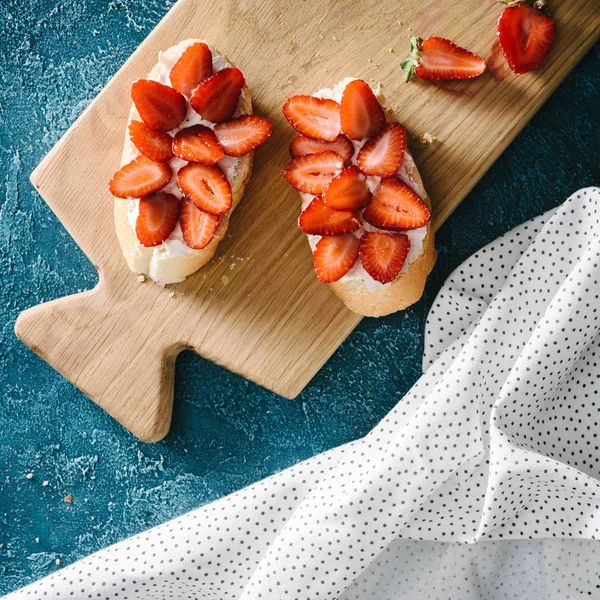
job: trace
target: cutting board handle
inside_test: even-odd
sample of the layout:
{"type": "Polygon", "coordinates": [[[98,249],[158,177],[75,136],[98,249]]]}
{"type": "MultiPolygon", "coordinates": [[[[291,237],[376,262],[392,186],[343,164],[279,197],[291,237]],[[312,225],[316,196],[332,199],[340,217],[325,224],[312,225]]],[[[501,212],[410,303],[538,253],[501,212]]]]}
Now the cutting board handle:
{"type": "Polygon", "coordinates": [[[172,412],[175,362],[176,356],[182,348],[180,344],[165,347],[164,338],[159,343],[153,327],[140,323],[138,308],[114,300],[101,280],[97,287],[89,291],[51,301],[31,308],[20,314],[15,325],[15,334],[54,368],[69,379],[84,393],[143,441],[149,442],[161,440],[169,430],[172,412]]]}

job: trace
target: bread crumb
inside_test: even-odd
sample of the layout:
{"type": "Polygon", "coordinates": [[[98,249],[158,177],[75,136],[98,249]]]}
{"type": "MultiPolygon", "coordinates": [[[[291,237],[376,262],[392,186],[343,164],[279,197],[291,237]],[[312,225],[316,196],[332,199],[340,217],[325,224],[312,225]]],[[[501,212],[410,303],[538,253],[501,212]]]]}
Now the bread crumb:
{"type": "Polygon", "coordinates": [[[55,563],[56,565],[60,565],[61,562],[59,558],[56,558],[55,563]]]}
{"type": "Polygon", "coordinates": [[[46,480],[42,482],[42,486],[46,487],[50,485],[50,482],[47,480],[46,480]]]}
{"type": "Polygon", "coordinates": [[[229,265],[229,269],[231,270],[235,269],[235,268],[237,265],[238,264],[234,262],[229,265]]]}
{"type": "Polygon", "coordinates": [[[333,35],[332,36],[333,41],[337,41],[340,39],[337,36],[333,35]]]}
{"type": "Polygon", "coordinates": [[[138,282],[143,283],[147,282],[146,281],[146,277],[145,274],[139,274],[137,278],[138,282]]]}
{"type": "Polygon", "coordinates": [[[393,53],[394,51],[394,49],[390,47],[389,50],[390,53],[393,53]]]}
{"type": "Polygon", "coordinates": [[[372,63],[372,59],[370,57],[368,60],[368,63],[372,63]]]}
{"type": "Polygon", "coordinates": [[[34,476],[33,472],[29,472],[31,473],[28,473],[24,476],[28,479],[31,480],[34,476]]]}
{"type": "Polygon", "coordinates": [[[114,502],[110,501],[109,500],[108,507],[110,507],[115,506],[114,502]]]}
{"type": "Polygon", "coordinates": [[[71,494],[69,494],[63,498],[63,501],[67,503],[71,503],[73,502],[73,498],[71,494]]]}
{"type": "Polygon", "coordinates": [[[229,278],[225,275],[224,274],[221,278],[223,285],[227,285],[229,282],[229,278]]]}
{"type": "Polygon", "coordinates": [[[438,138],[436,138],[431,134],[427,132],[424,132],[420,137],[421,143],[424,145],[429,145],[433,143],[438,138]]]}
{"type": "Polygon", "coordinates": [[[173,290],[169,292],[169,297],[171,298],[175,298],[175,291],[173,290]]]}
{"type": "Polygon", "coordinates": [[[324,37],[322,34],[318,36],[319,41],[320,40],[323,40],[324,38],[324,37]]]}

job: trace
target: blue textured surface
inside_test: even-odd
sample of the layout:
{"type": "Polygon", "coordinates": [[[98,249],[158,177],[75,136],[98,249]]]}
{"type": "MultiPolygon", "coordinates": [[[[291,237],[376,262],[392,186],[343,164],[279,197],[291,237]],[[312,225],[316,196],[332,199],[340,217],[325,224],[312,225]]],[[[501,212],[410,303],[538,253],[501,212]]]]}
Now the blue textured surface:
{"type": "Polygon", "coordinates": [[[178,358],[173,427],[165,441],[154,445],[141,444],[18,341],[12,331],[17,314],[28,306],[94,286],[97,278],[93,268],[28,182],[28,174],[174,2],[167,0],[2,0],[0,7],[0,175],[4,180],[0,196],[0,557],[0,595],[48,573],[91,552],[235,490],[309,456],[365,434],[399,400],[420,375],[423,327],[428,308],[448,273],[475,250],[518,223],[560,203],[577,188],[598,183],[600,48],[596,45],[457,210],[438,235],[439,260],[423,299],[407,312],[379,320],[365,319],[297,400],[290,403],[188,352],[178,358]],[[67,493],[73,496],[72,505],[61,500],[67,493]]]}

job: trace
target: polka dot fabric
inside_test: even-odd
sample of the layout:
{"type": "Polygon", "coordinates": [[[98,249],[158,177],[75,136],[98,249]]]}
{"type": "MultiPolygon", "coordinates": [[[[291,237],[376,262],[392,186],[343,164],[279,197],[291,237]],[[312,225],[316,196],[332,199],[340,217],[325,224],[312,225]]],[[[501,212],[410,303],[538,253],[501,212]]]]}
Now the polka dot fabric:
{"type": "Polygon", "coordinates": [[[437,298],[427,321],[424,375],[387,417],[366,437],[306,461],[228,497],[95,554],[7,597],[13,600],[29,598],[127,599],[310,600],[341,598],[349,600],[472,600],[600,598],[600,455],[598,435],[600,380],[600,189],[580,190],[558,209],[521,226],[475,254],[451,276],[437,298]]]}

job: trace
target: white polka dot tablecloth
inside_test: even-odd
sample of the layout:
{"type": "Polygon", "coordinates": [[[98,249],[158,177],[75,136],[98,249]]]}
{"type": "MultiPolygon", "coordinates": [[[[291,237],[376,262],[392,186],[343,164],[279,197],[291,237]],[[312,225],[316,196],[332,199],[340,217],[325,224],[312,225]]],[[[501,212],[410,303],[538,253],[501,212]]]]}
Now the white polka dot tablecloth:
{"type": "Polygon", "coordinates": [[[600,320],[600,188],[588,188],[575,193],[561,207],[520,226],[478,252],[450,276],[428,316],[423,376],[381,423],[364,438],[315,457],[234,494],[97,553],[6,598],[97,598],[112,599],[311,600],[339,598],[350,600],[555,600],[600,597],[600,320]]]}

